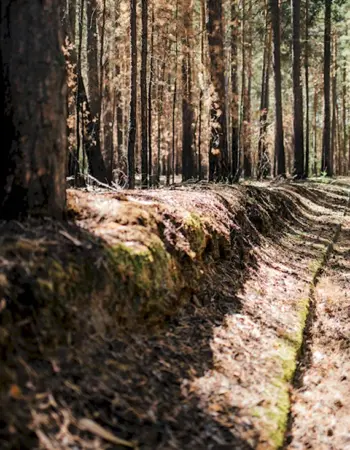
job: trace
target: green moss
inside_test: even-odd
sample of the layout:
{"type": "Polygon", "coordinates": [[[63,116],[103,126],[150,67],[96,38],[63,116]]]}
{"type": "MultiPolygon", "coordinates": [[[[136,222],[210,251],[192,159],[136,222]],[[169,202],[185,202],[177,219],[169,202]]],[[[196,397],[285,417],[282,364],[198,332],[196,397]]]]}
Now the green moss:
{"type": "Polygon", "coordinates": [[[204,219],[198,215],[194,213],[188,213],[184,221],[184,228],[190,244],[191,250],[191,258],[194,259],[202,256],[207,244],[207,235],[205,231],[204,219]]]}
{"type": "Polygon", "coordinates": [[[169,313],[168,309],[171,307],[172,299],[171,295],[175,293],[182,284],[180,273],[176,262],[171,255],[167,252],[163,243],[155,234],[146,244],[134,243],[120,243],[111,248],[106,247],[110,268],[113,278],[113,282],[118,285],[118,298],[116,303],[116,307],[121,315],[125,318],[130,313],[139,316],[146,316],[152,313],[159,314],[169,313]]]}
{"type": "Polygon", "coordinates": [[[254,410],[253,415],[259,418],[264,432],[264,439],[270,444],[265,448],[275,449],[279,449],[283,443],[287,425],[290,408],[290,403],[289,388],[295,374],[298,358],[303,341],[303,335],[309,311],[310,302],[308,298],[301,298],[297,304],[297,326],[294,332],[287,334],[278,340],[275,345],[276,350],[273,359],[276,372],[272,377],[266,390],[266,397],[268,400],[264,405],[254,410]]]}

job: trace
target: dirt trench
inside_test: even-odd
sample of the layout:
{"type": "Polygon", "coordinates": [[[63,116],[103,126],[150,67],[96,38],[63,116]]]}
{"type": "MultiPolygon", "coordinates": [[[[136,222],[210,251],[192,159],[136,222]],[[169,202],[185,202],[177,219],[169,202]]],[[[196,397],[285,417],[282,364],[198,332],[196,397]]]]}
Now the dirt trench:
{"type": "Polygon", "coordinates": [[[292,394],[292,402],[290,426],[286,436],[285,449],[290,450],[306,449],[329,450],[350,450],[350,290],[350,218],[348,209],[323,269],[312,291],[312,308],[309,325],[305,335],[305,346],[294,388],[292,394]]]}
{"type": "MultiPolygon", "coordinates": [[[[104,318],[109,327],[98,328],[101,309],[94,310],[94,323],[85,328],[90,306],[79,297],[78,329],[71,329],[72,323],[59,322],[59,327],[66,336],[48,347],[44,340],[51,333],[46,329],[36,331],[37,342],[29,341],[34,350],[29,350],[23,340],[14,343],[15,358],[7,356],[6,374],[2,377],[0,436],[0,449],[121,449],[128,445],[145,450],[168,449],[278,449],[284,445],[290,409],[293,401],[293,426],[289,431],[292,448],[329,448],[325,447],[306,447],[314,439],[308,430],[309,441],[305,445],[302,415],[298,415],[298,391],[290,395],[298,360],[308,361],[301,353],[310,306],[310,286],[324,265],[347,203],[349,183],[344,179],[343,185],[318,183],[284,184],[267,188],[250,186],[231,190],[188,192],[138,194],[133,201],[140,208],[135,217],[123,198],[118,199],[118,211],[110,218],[112,200],[101,196],[98,209],[91,207],[92,197],[81,197],[89,206],[80,211],[78,222],[85,231],[75,233],[73,228],[61,230],[60,236],[71,240],[71,250],[82,259],[93,251],[96,256],[101,256],[94,240],[89,237],[85,251],[80,253],[86,230],[92,230],[98,238],[109,233],[109,244],[121,236],[143,250],[145,227],[165,239],[180,273],[182,300],[177,297],[150,317],[164,316],[162,326],[134,328],[111,330],[114,318],[104,318]],[[129,208],[128,220],[117,216],[124,207],[129,208]],[[115,437],[125,439],[124,444],[116,444],[115,437]],[[174,230],[182,237],[174,242],[174,230]],[[201,211],[188,219],[188,207],[192,213],[201,211]],[[130,234],[131,225],[136,231],[130,234]]],[[[136,292],[139,297],[138,310],[151,312],[147,305],[158,305],[165,295],[162,288],[124,291],[120,302],[136,292]]],[[[54,317],[45,313],[36,324],[49,323],[55,329],[54,317]]],[[[61,240],[59,260],[64,261],[67,248],[61,240]]],[[[25,317],[12,327],[28,330],[25,317]]],[[[131,266],[128,258],[119,269],[128,274],[131,266]]],[[[57,231],[51,230],[49,243],[56,239],[57,231]]],[[[74,290],[69,297],[75,315],[74,290]]],[[[148,272],[150,266],[144,265],[142,275],[148,272]]],[[[347,413],[338,401],[338,410],[347,413]]],[[[346,266],[346,249],[342,261],[346,266]]],[[[171,286],[176,280],[165,280],[171,286]]],[[[347,367],[345,358],[340,367],[347,367]]],[[[334,427],[329,433],[339,433],[334,427]]],[[[153,260],[147,255],[147,264],[153,260]]]]}

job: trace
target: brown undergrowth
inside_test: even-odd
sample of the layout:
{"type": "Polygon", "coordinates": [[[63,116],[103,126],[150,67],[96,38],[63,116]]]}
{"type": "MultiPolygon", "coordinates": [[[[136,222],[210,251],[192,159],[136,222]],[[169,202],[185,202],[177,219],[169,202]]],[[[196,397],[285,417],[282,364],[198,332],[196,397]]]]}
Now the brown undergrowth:
{"type": "Polygon", "coordinates": [[[225,424],[199,405],[197,395],[189,395],[195,385],[184,381],[202,377],[211,369],[213,352],[210,342],[215,329],[230,315],[236,315],[244,308],[237,294],[258,271],[264,256],[255,250],[272,242],[287,245],[286,235],[314,231],[310,247],[320,245],[328,238],[317,232],[323,225],[313,223],[313,216],[331,205],[342,205],[344,192],[336,188],[325,191],[323,186],[286,185],[274,187],[241,186],[229,187],[203,185],[199,187],[123,194],[69,191],[70,223],[31,220],[25,223],[1,223],[0,332],[0,347],[3,366],[1,373],[1,448],[116,448],[79,430],[75,417],[89,417],[119,433],[126,439],[139,440],[141,448],[233,448],[253,448],[254,425],[241,416],[238,408],[229,408],[229,415],[237,417],[225,424]],[[244,428],[252,430],[244,437],[244,428]]]}

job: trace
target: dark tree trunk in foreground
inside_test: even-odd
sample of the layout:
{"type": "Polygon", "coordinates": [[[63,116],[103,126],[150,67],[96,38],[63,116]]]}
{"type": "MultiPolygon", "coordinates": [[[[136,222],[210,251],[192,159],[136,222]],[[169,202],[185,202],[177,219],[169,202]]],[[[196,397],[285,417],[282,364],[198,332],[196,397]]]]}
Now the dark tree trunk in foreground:
{"type": "Polygon", "coordinates": [[[281,59],[280,48],[281,48],[280,25],[280,11],[279,0],[269,0],[271,18],[273,33],[274,55],[275,94],[275,112],[276,116],[275,135],[275,152],[277,175],[285,176],[286,171],[285,166],[284,134],[283,125],[282,93],[281,59]]]}
{"type": "Polygon", "coordinates": [[[58,0],[47,0],[43,2],[39,0],[2,0],[1,5],[0,82],[1,122],[3,130],[0,157],[0,214],[2,218],[17,218],[28,214],[61,218],[65,210],[65,195],[66,153],[67,145],[66,138],[65,61],[61,51],[62,39],[59,32],[61,25],[59,20],[60,6],[58,0]]]}
{"type": "Polygon", "coordinates": [[[324,45],[324,121],[323,132],[322,155],[322,172],[326,173],[328,176],[332,176],[331,151],[330,144],[331,146],[331,105],[330,101],[331,79],[331,20],[332,0],[325,0],[325,22],[324,45]]]}
{"type": "Polygon", "coordinates": [[[294,175],[298,178],[304,178],[304,141],[303,118],[303,95],[301,79],[301,57],[300,24],[300,15],[301,5],[300,0],[292,0],[293,16],[293,83],[294,105],[294,175]]]}

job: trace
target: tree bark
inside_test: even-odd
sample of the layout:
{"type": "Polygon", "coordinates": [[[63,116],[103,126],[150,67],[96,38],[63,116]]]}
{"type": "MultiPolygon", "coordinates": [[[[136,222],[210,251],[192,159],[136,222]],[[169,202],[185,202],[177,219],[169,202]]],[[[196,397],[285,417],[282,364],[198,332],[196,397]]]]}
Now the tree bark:
{"type": "Polygon", "coordinates": [[[141,62],[141,72],[140,76],[141,92],[141,162],[142,184],[143,189],[148,187],[148,112],[147,89],[147,69],[148,47],[148,0],[142,0],[141,4],[142,6],[142,39],[141,62]]]}
{"type": "MultiPolygon", "coordinates": [[[[102,85],[102,82],[99,78],[98,47],[97,20],[97,0],[87,0],[87,60],[88,68],[87,72],[88,90],[88,95],[93,123],[94,135],[94,142],[96,147],[96,151],[101,152],[100,124],[101,112],[101,102],[102,98],[100,92],[100,81],[102,85]]],[[[104,182],[107,180],[105,179],[99,180],[104,182]]],[[[104,175],[107,175],[106,169],[104,175]]]]}
{"type": "Polygon", "coordinates": [[[280,25],[280,11],[279,0],[269,0],[272,26],[273,32],[274,54],[274,67],[275,89],[275,112],[276,116],[275,133],[275,148],[276,170],[277,175],[282,176],[286,176],[285,159],[284,138],[283,119],[282,92],[281,58],[280,50],[281,46],[280,25]]]}
{"type": "Polygon", "coordinates": [[[309,73],[309,0],[306,0],[305,11],[305,56],[304,60],[305,78],[305,97],[306,112],[305,123],[306,127],[305,140],[305,176],[308,177],[309,175],[310,151],[310,96],[309,73]]]}
{"type": "Polygon", "coordinates": [[[191,53],[192,21],[192,0],[184,7],[183,14],[185,36],[184,37],[182,67],[182,125],[183,129],[182,150],[182,174],[183,182],[193,177],[194,167],[194,157],[193,153],[194,133],[193,124],[194,118],[194,114],[192,102],[192,80],[191,53]]]}
{"type": "Polygon", "coordinates": [[[137,0],[130,0],[130,50],[131,58],[130,77],[131,81],[130,90],[130,107],[128,141],[128,185],[129,189],[134,189],[135,185],[135,152],[136,134],[137,120],[136,116],[137,112],[137,0]]]}
{"type": "Polygon", "coordinates": [[[0,41],[0,83],[1,121],[3,129],[2,142],[2,149],[0,153],[0,217],[8,219],[31,215],[50,216],[61,219],[65,212],[66,197],[65,188],[67,146],[66,135],[66,102],[64,101],[66,93],[65,61],[61,50],[63,43],[60,24],[60,5],[58,0],[18,0],[14,2],[10,0],[3,0],[1,4],[0,41]]]}
{"type": "Polygon", "coordinates": [[[232,164],[231,175],[232,181],[237,182],[239,179],[240,174],[239,147],[239,97],[238,74],[237,75],[238,67],[238,50],[239,28],[239,21],[237,4],[237,0],[232,0],[231,7],[231,79],[232,101],[232,135],[231,150],[232,164]]]}
{"type": "Polygon", "coordinates": [[[324,43],[324,119],[323,132],[322,155],[322,172],[329,176],[332,176],[331,145],[331,105],[330,101],[331,81],[331,22],[332,0],[325,0],[325,20],[324,43]]]}
{"type": "Polygon", "coordinates": [[[304,178],[305,175],[304,170],[304,133],[303,122],[304,118],[303,113],[303,94],[301,78],[301,48],[300,35],[301,37],[300,28],[300,13],[301,5],[300,0],[292,0],[293,18],[293,86],[294,102],[293,106],[294,116],[294,176],[299,179],[304,178]]]}
{"type": "Polygon", "coordinates": [[[208,16],[207,27],[210,62],[210,71],[212,87],[213,89],[211,107],[211,121],[212,125],[211,134],[211,140],[209,152],[209,181],[216,181],[228,179],[229,173],[228,143],[227,132],[227,124],[225,98],[225,70],[224,47],[223,12],[222,0],[207,0],[207,6],[208,16]]]}
{"type": "Polygon", "coordinates": [[[265,178],[270,174],[270,163],[267,151],[266,135],[267,133],[267,125],[269,106],[269,89],[270,75],[271,55],[272,33],[271,27],[269,25],[269,16],[267,12],[266,23],[266,32],[264,50],[262,82],[260,111],[260,130],[258,148],[258,164],[257,177],[258,179],[265,178]]]}

